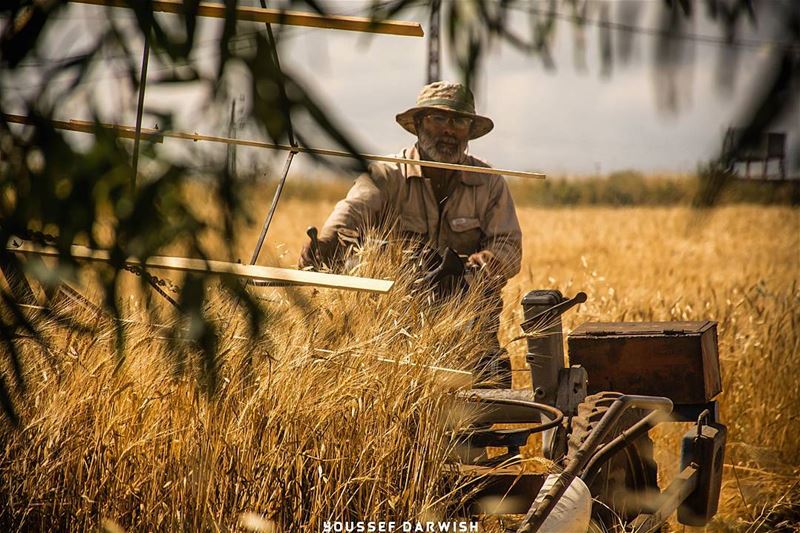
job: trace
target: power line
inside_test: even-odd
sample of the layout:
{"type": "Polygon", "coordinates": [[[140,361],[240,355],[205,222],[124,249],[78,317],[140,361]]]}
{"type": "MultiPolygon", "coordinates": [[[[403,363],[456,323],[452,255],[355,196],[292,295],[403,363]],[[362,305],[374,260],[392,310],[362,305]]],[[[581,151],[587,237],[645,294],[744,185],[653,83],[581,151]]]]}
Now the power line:
{"type": "MultiPolygon", "coordinates": [[[[555,19],[576,23],[594,25],[599,27],[616,31],[681,40],[691,41],[719,46],[760,49],[766,46],[782,48],[793,48],[800,51],[800,44],[789,41],[781,41],[766,39],[738,38],[729,39],[725,37],[694,33],[676,32],[666,29],[648,27],[599,19],[592,19],[575,14],[570,14],[538,8],[531,5],[525,6],[513,4],[508,6],[508,8],[536,15],[551,17],[555,19]]],[[[493,0],[496,4],[499,0],[493,0]]]]}

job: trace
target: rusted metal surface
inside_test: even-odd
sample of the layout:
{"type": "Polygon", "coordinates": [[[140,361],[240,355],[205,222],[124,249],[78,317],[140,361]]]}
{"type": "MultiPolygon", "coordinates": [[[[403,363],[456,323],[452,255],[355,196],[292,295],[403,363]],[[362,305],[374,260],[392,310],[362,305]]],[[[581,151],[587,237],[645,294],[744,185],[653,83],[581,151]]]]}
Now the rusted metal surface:
{"type": "Polygon", "coordinates": [[[559,376],[557,393],[555,406],[566,415],[571,416],[577,414],[578,405],[583,402],[587,395],[588,374],[584,368],[577,365],[568,368],[564,368],[559,371],[559,376]]]}
{"type": "Polygon", "coordinates": [[[545,325],[549,323],[556,317],[562,314],[576,305],[586,302],[588,296],[583,292],[579,292],[572,298],[563,300],[540,312],[529,318],[527,318],[521,324],[522,329],[528,331],[536,328],[538,324],[545,325]]]}
{"type": "Polygon", "coordinates": [[[539,423],[543,414],[549,420],[537,428],[536,431],[542,431],[559,424],[563,419],[563,413],[554,407],[535,402],[533,393],[528,390],[490,389],[473,389],[459,392],[457,397],[464,402],[464,406],[473,409],[473,423],[480,425],[491,424],[524,423],[539,423]]]}
{"type": "Polygon", "coordinates": [[[554,306],[566,301],[561,293],[556,290],[534,290],[527,293],[523,298],[522,303],[525,319],[521,326],[526,333],[536,332],[527,338],[527,349],[526,360],[530,368],[532,385],[537,401],[554,405],[556,400],[559,370],[565,367],[563,344],[562,322],[559,314],[552,315],[547,322],[538,320],[554,306]]]}
{"type": "Polygon", "coordinates": [[[709,401],[722,391],[717,346],[716,321],[675,321],[671,322],[602,322],[582,324],[568,336],[569,364],[579,364],[587,370],[589,377],[588,390],[590,394],[602,391],[622,391],[626,393],[665,396],[677,404],[695,404],[709,401]]]}
{"type": "Polygon", "coordinates": [[[541,501],[531,506],[517,532],[522,533],[534,533],[538,531],[569,485],[587,463],[598,446],[618,421],[626,410],[631,408],[656,409],[669,413],[672,409],[672,403],[668,398],[648,396],[624,395],[615,401],[603,417],[596,428],[589,436],[567,465],[551,488],[541,501]]]}
{"type": "Polygon", "coordinates": [[[620,451],[646,433],[659,423],[668,419],[667,415],[660,411],[654,411],[610,441],[596,452],[587,463],[580,473],[580,477],[585,481],[587,485],[591,485],[600,468],[608,460],[615,454],[620,451]]]}
{"type": "MultiPolygon", "coordinates": [[[[324,15],[308,12],[291,11],[244,6],[236,6],[235,16],[238,20],[256,22],[350,31],[417,37],[422,37],[424,33],[419,23],[403,21],[379,21],[361,17],[330,15],[324,15]]],[[[148,9],[157,12],[185,15],[187,9],[182,0],[153,0],[147,4],[148,9]]],[[[215,3],[201,2],[197,7],[197,15],[202,17],[227,18],[227,8],[224,3],[215,3]]],[[[70,0],[74,3],[111,7],[129,8],[132,0],[70,0]]]]}
{"type": "Polygon", "coordinates": [[[722,482],[725,446],[727,439],[727,427],[712,420],[710,410],[706,410],[698,416],[696,426],[690,429],[683,437],[681,451],[681,468],[698,466],[697,485],[686,497],[678,509],[678,521],[682,524],[697,527],[705,526],[717,512],[722,482]]]}

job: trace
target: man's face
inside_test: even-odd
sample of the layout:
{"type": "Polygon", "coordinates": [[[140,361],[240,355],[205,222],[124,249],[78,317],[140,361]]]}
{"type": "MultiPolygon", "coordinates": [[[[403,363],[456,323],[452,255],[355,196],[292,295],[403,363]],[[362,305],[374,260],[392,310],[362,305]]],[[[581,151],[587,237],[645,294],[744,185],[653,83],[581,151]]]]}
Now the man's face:
{"type": "Polygon", "coordinates": [[[472,123],[471,118],[444,111],[427,111],[422,116],[417,127],[419,146],[425,155],[438,162],[453,163],[459,163],[466,150],[472,123]]]}

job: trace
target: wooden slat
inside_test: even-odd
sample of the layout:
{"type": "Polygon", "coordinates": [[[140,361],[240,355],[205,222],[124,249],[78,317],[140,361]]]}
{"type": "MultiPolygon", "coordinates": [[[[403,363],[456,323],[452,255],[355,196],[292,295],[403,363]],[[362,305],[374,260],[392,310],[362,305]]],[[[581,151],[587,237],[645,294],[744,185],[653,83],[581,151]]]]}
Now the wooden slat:
{"type": "MultiPolygon", "coordinates": [[[[137,258],[132,257],[125,260],[126,265],[139,266],[148,268],[209,274],[228,274],[251,280],[276,281],[298,285],[372,292],[385,293],[391,289],[394,281],[322,273],[281,268],[242,264],[222,261],[166,256],[151,256],[144,262],[137,258]]],[[[70,252],[74,258],[89,261],[110,262],[109,252],[76,245],[72,245],[70,252]]],[[[25,254],[36,254],[46,256],[59,256],[58,250],[52,247],[40,247],[24,241],[20,246],[8,245],[7,250],[25,254]]]]}
{"type": "MultiPolygon", "coordinates": [[[[278,24],[360,32],[417,37],[422,37],[424,33],[419,23],[404,21],[374,21],[370,18],[335,15],[322,15],[311,13],[244,6],[236,6],[236,18],[239,20],[272,24],[278,24]]],[[[175,14],[185,14],[186,8],[181,0],[153,0],[150,6],[153,11],[175,14]]],[[[205,17],[226,18],[225,4],[201,2],[196,15],[205,17]]],[[[71,0],[72,2],[99,6],[128,8],[135,0],[71,0]]]]}
{"type": "MultiPolygon", "coordinates": [[[[135,131],[133,127],[91,122],[91,121],[70,120],[69,122],[54,120],[48,120],[54,128],[71,131],[94,134],[98,127],[113,130],[119,137],[132,139],[135,138],[135,131]]],[[[163,143],[163,135],[159,130],[142,128],[141,138],[145,139],[158,143],[163,143]]],[[[20,124],[33,125],[34,121],[28,117],[20,115],[2,113],[2,118],[8,122],[20,124]]]]}
{"type": "MultiPolygon", "coordinates": [[[[525,178],[545,179],[546,175],[542,173],[531,172],[430,161],[423,161],[397,157],[371,154],[353,154],[349,152],[329,149],[322,149],[269,143],[261,141],[238,139],[194,133],[175,131],[164,131],[142,128],[142,135],[157,139],[164,137],[196,141],[203,141],[279,150],[301,153],[309,153],[317,155],[352,158],[357,156],[367,160],[415,165],[423,167],[438,168],[459,171],[525,178]]],[[[63,129],[93,133],[90,122],[72,120],[68,123],[57,121],[52,121],[59,129],[63,123],[71,126],[63,129]]],[[[18,115],[2,114],[8,122],[29,123],[26,118],[18,115]]],[[[127,126],[103,125],[113,130],[123,132],[132,132],[133,128],[127,126]]],[[[120,136],[131,137],[127,133],[120,136]]]]}

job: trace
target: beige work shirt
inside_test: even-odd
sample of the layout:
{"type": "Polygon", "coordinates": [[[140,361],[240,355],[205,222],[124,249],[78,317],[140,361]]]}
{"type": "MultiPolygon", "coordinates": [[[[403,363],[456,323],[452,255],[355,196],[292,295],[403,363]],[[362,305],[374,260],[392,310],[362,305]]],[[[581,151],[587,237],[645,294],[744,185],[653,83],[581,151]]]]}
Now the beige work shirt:
{"type": "MultiPolygon", "coordinates": [[[[335,238],[340,228],[359,231],[386,222],[391,229],[423,238],[441,253],[448,247],[465,256],[483,250],[491,251],[500,263],[502,276],[507,279],[519,273],[521,258],[521,232],[513,201],[503,176],[462,171],[453,176],[452,192],[440,212],[430,179],[422,177],[421,166],[399,163],[376,162],[369,165],[369,172],[358,177],[345,199],[338,203],[320,231],[320,238],[335,238]]],[[[397,157],[420,160],[418,150],[416,146],[403,150],[397,157]]],[[[486,163],[467,154],[463,163],[467,165],[489,167],[486,163]]]]}

